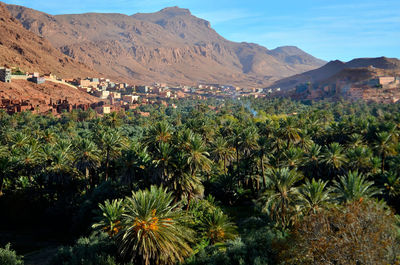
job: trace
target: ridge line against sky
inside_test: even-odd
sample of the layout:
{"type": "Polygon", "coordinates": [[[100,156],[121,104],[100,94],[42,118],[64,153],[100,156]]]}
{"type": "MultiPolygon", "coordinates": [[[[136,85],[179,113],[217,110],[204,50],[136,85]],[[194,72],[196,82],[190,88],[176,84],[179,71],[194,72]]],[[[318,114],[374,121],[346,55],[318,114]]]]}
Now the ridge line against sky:
{"type": "Polygon", "coordinates": [[[400,58],[400,0],[363,0],[338,0],[334,1],[318,0],[305,0],[301,1],[291,0],[276,1],[264,0],[250,0],[246,1],[230,0],[204,0],[200,2],[192,0],[156,0],[152,1],[140,0],[136,1],[126,0],[68,0],[61,2],[50,0],[5,0],[4,3],[21,5],[54,15],[91,12],[108,13],[121,13],[129,15],[136,13],[155,12],[169,6],[177,6],[189,9],[193,15],[210,21],[213,28],[224,37],[230,40],[240,42],[244,41],[257,43],[271,49],[281,46],[294,45],[316,57],[329,61],[336,59],[346,61],[360,57],[376,57],[383,56],[400,58]]]}

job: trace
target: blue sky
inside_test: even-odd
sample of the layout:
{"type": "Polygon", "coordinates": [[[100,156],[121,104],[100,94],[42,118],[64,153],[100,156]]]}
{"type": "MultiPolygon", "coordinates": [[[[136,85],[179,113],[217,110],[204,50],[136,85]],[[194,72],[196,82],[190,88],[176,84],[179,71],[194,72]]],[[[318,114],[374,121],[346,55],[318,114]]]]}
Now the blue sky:
{"type": "Polygon", "coordinates": [[[210,21],[212,26],[216,31],[229,40],[238,41],[254,42],[263,45],[270,49],[285,45],[294,45],[319,58],[326,60],[340,59],[345,61],[360,57],[374,57],[383,56],[400,58],[400,0],[282,0],[278,1],[262,0],[200,0],[104,0],[67,0],[63,1],[47,0],[5,0],[6,3],[22,5],[52,14],[95,12],[100,12],[132,14],[139,12],[154,12],[168,6],[177,6],[190,9],[192,14],[210,21]]]}

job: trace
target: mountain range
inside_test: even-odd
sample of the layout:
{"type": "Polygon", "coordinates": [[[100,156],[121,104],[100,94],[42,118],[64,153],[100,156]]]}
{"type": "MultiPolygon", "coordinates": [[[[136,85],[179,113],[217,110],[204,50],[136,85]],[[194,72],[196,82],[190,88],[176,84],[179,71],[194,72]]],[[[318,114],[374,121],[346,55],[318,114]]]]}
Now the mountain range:
{"type": "Polygon", "coordinates": [[[24,7],[13,5],[7,5],[7,9],[15,19],[19,21],[25,29],[36,35],[36,40],[44,43],[48,49],[57,50],[57,56],[86,65],[88,69],[92,69],[116,80],[142,83],[159,82],[173,84],[215,83],[248,86],[265,87],[282,78],[308,71],[323,66],[325,62],[308,54],[296,47],[290,46],[281,47],[271,50],[257,44],[241,42],[232,42],[222,37],[213,29],[208,21],[193,16],[189,10],[176,7],[170,7],[154,13],[138,13],[131,16],[122,14],[106,14],[92,13],[69,15],[52,15],[24,7]],[[48,45],[48,40],[53,47],[48,45]]]}

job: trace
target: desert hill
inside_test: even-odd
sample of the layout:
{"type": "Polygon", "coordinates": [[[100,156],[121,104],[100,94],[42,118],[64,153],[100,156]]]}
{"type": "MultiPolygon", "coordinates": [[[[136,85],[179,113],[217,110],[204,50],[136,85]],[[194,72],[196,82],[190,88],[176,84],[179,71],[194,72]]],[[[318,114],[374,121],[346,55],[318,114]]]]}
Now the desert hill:
{"type": "Polygon", "coordinates": [[[92,13],[73,15],[58,15],[54,16],[20,6],[8,5],[9,10],[15,18],[19,20],[25,28],[47,39],[58,49],[66,55],[110,76],[117,76],[121,79],[139,82],[160,82],[189,84],[200,83],[224,83],[245,86],[267,86],[278,79],[320,67],[324,62],[306,53],[295,47],[282,47],[271,50],[256,44],[231,42],[223,38],[213,29],[208,21],[193,16],[189,10],[176,7],[170,7],[154,13],[139,13],[131,16],[120,14],[104,14],[92,13]]]}
{"type": "Polygon", "coordinates": [[[38,85],[32,82],[24,80],[14,80],[10,83],[6,83],[0,82],[0,99],[21,100],[28,100],[32,103],[37,103],[45,101],[48,104],[52,98],[53,101],[60,100],[68,99],[71,104],[82,104],[98,102],[99,99],[77,89],[72,88],[63,84],[55,83],[49,81],[42,84],[38,85]]]}
{"type": "Polygon", "coordinates": [[[307,83],[316,84],[328,84],[333,83],[339,80],[345,80],[350,78],[354,78],[360,81],[360,80],[365,79],[377,74],[375,70],[384,70],[388,73],[393,72],[400,72],[400,60],[395,58],[379,57],[377,58],[362,58],[354,59],[346,63],[338,60],[330,62],[320,68],[279,80],[270,86],[268,88],[279,88],[283,91],[294,89],[296,86],[307,83]]]}
{"type": "Polygon", "coordinates": [[[71,77],[88,76],[93,74],[94,70],[78,62],[72,58],[67,56],[56,49],[45,39],[25,29],[18,20],[11,16],[5,4],[0,1],[0,66],[7,65],[5,66],[11,67],[15,66],[26,71],[30,71],[51,72],[61,77],[71,77]]]}

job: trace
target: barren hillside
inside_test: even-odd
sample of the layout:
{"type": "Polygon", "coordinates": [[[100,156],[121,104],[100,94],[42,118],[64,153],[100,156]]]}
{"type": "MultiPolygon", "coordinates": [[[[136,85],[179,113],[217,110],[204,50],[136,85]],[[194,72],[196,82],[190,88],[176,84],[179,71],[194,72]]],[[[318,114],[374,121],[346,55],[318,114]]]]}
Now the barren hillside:
{"type": "Polygon", "coordinates": [[[93,13],[74,15],[60,15],[54,16],[20,6],[9,5],[8,10],[23,24],[25,28],[48,39],[52,44],[66,55],[86,64],[100,72],[139,82],[159,82],[191,84],[201,82],[226,83],[245,86],[265,86],[281,78],[320,67],[324,62],[313,57],[294,47],[283,47],[273,50],[251,43],[237,43],[226,40],[213,30],[209,22],[192,15],[189,10],[176,7],[167,8],[155,13],[129,15],[117,14],[101,14],[93,13]]]}

